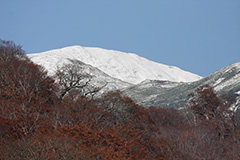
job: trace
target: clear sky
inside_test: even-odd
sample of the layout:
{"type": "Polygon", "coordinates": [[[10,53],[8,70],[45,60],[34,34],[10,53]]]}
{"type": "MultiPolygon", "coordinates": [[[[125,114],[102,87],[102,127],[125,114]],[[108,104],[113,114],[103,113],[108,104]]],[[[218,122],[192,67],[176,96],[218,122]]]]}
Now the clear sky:
{"type": "Polygon", "coordinates": [[[11,40],[18,44],[22,45],[24,50],[28,53],[35,53],[74,45],[78,45],[90,47],[98,47],[134,53],[154,61],[165,64],[177,66],[185,70],[204,76],[209,74],[230,64],[240,61],[240,0],[42,0],[38,1],[30,0],[0,0],[0,38],[4,40],[11,40]]]}

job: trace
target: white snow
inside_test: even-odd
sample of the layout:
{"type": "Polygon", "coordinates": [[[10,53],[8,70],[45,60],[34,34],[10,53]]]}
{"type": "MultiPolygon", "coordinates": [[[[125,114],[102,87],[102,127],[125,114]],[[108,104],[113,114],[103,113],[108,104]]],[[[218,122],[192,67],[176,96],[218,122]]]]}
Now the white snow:
{"type": "Polygon", "coordinates": [[[235,103],[231,105],[230,110],[236,112],[237,110],[240,106],[240,96],[236,97],[236,102],[235,103]]]}
{"type": "Polygon", "coordinates": [[[117,78],[123,81],[130,83],[137,84],[147,79],[156,80],[165,80],[177,82],[190,82],[198,80],[203,78],[195,74],[185,71],[184,71],[179,68],[174,66],[170,66],[154,62],[144,58],[132,53],[126,53],[118,51],[102,49],[100,48],[85,47],[79,46],[73,46],[69,47],[64,47],[66,48],[52,50],[40,53],[28,54],[28,56],[32,61],[45,67],[51,76],[54,72],[58,63],[60,65],[68,62],[68,59],[75,59],[83,62],[99,69],[107,74],[112,77],[117,78]]]}
{"type": "Polygon", "coordinates": [[[236,92],[235,93],[239,95],[240,95],[240,91],[236,92]]]}
{"type": "Polygon", "coordinates": [[[218,91],[222,90],[224,87],[231,85],[236,84],[240,82],[240,75],[238,74],[237,74],[230,79],[220,84],[218,84],[215,86],[214,87],[215,90],[218,91]]]}
{"type": "Polygon", "coordinates": [[[212,85],[215,86],[222,82],[225,78],[220,78],[212,85]]]}

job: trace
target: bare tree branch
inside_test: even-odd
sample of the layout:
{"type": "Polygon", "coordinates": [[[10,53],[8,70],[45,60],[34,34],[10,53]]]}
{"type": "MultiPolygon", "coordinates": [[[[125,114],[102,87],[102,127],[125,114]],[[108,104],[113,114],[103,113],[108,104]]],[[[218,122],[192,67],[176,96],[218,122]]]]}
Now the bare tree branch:
{"type": "Polygon", "coordinates": [[[61,89],[60,93],[60,97],[63,99],[66,94],[73,90],[77,90],[79,94],[80,95],[86,97],[90,97],[90,99],[93,99],[94,95],[99,92],[102,88],[106,86],[107,85],[104,85],[100,87],[96,86],[91,83],[92,81],[93,76],[85,72],[81,66],[74,64],[67,64],[60,67],[58,67],[55,76],[55,78],[61,89]]]}

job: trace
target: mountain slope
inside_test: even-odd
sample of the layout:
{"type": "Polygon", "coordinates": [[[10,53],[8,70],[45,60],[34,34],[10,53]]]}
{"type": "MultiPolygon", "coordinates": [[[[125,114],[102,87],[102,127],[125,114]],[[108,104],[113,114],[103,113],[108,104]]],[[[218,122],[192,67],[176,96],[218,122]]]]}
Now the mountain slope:
{"type": "Polygon", "coordinates": [[[52,50],[45,52],[33,54],[28,54],[28,57],[34,62],[43,66],[52,74],[54,73],[54,69],[58,63],[66,63],[67,59],[77,60],[97,68],[104,72],[110,76],[121,80],[130,83],[136,84],[141,82],[147,79],[156,80],[165,80],[177,82],[189,82],[199,80],[201,77],[195,74],[182,70],[177,67],[160,64],[146,59],[135,54],[130,53],[126,53],[118,51],[87,47],[75,46],[60,49],[52,50]]]}
{"type": "MultiPolygon", "coordinates": [[[[67,59],[69,58],[63,59],[57,58],[53,56],[54,57],[45,56],[43,57],[39,56],[41,57],[36,57],[36,59],[33,58],[32,60],[36,63],[43,66],[48,72],[50,76],[53,76],[56,70],[66,64],[71,64],[76,66],[79,67],[80,70],[81,68],[83,73],[87,73],[93,76],[91,81],[91,85],[102,88],[100,93],[107,92],[111,90],[117,90],[125,88],[130,86],[134,84],[132,84],[122,81],[121,80],[110,76],[103,72],[97,68],[90,65],[84,63],[78,60],[74,59],[67,59]]],[[[30,57],[32,56],[27,55],[30,57]]]]}
{"type": "Polygon", "coordinates": [[[68,64],[73,64],[79,66],[79,68],[83,69],[84,71],[92,76],[93,76],[91,82],[92,85],[98,87],[103,87],[100,92],[100,93],[107,92],[113,90],[117,90],[125,88],[132,86],[132,84],[122,81],[116,78],[114,78],[108,75],[97,68],[90,65],[88,65],[80,61],[76,60],[70,60],[70,58],[68,64]]]}
{"type": "Polygon", "coordinates": [[[185,106],[187,102],[188,94],[195,91],[195,89],[199,87],[204,84],[207,84],[214,87],[218,95],[225,94],[236,97],[240,92],[240,62],[233,64],[211,74],[206,77],[194,82],[188,83],[175,83],[171,82],[153,81],[146,81],[137,85],[128,88],[123,91],[137,103],[146,106],[151,106],[151,105],[155,106],[172,107],[177,108],[185,106]]]}

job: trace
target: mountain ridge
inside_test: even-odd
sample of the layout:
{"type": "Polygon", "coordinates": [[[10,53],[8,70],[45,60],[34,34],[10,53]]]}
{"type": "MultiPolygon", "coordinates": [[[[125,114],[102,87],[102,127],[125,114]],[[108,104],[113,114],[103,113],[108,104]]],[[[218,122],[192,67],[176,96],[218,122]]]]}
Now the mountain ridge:
{"type": "Polygon", "coordinates": [[[107,92],[113,90],[120,90],[131,98],[137,103],[144,106],[159,106],[179,108],[186,105],[188,94],[195,91],[195,89],[205,84],[215,87],[214,88],[218,94],[225,93],[232,95],[236,92],[240,92],[240,62],[227,66],[203,78],[194,74],[182,70],[174,66],[170,66],[151,61],[145,58],[132,53],[128,53],[112,50],[108,50],[100,48],[94,47],[72,46],[53,50],[40,53],[30,54],[27,55],[32,61],[44,67],[48,71],[50,75],[53,75],[56,70],[57,66],[61,66],[65,64],[70,64],[79,65],[80,68],[84,68],[90,74],[94,76],[93,81],[93,85],[102,86],[107,84],[101,92],[107,92]],[[189,81],[189,77],[191,78],[192,75],[194,80],[189,81]]]}
{"type": "Polygon", "coordinates": [[[58,63],[55,61],[64,61],[66,58],[78,60],[97,68],[101,70],[107,74],[113,77],[129,83],[137,84],[147,79],[158,80],[165,80],[181,82],[188,82],[197,80],[203,78],[195,74],[182,70],[179,68],[174,66],[170,66],[155,62],[149,60],[136,54],[104,49],[95,47],[84,47],[77,45],[74,46],[66,47],[60,49],[56,49],[44,52],[38,53],[28,54],[29,58],[36,63],[42,65],[51,73],[53,73],[52,69],[54,65],[49,63],[48,64],[43,60],[50,61],[53,63],[58,63]]]}
{"type": "Polygon", "coordinates": [[[207,84],[214,88],[218,96],[225,95],[223,94],[236,98],[240,92],[240,62],[232,64],[221,69],[197,81],[185,83],[181,83],[165,82],[165,83],[157,81],[147,81],[145,84],[144,82],[136,85],[131,86],[123,90],[125,94],[126,94],[135,101],[135,102],[144,106],[160,106],[170,108],[180,108],[186,106],[189,93],[195,92],[196,89],[201,86],[207,84]]]}

